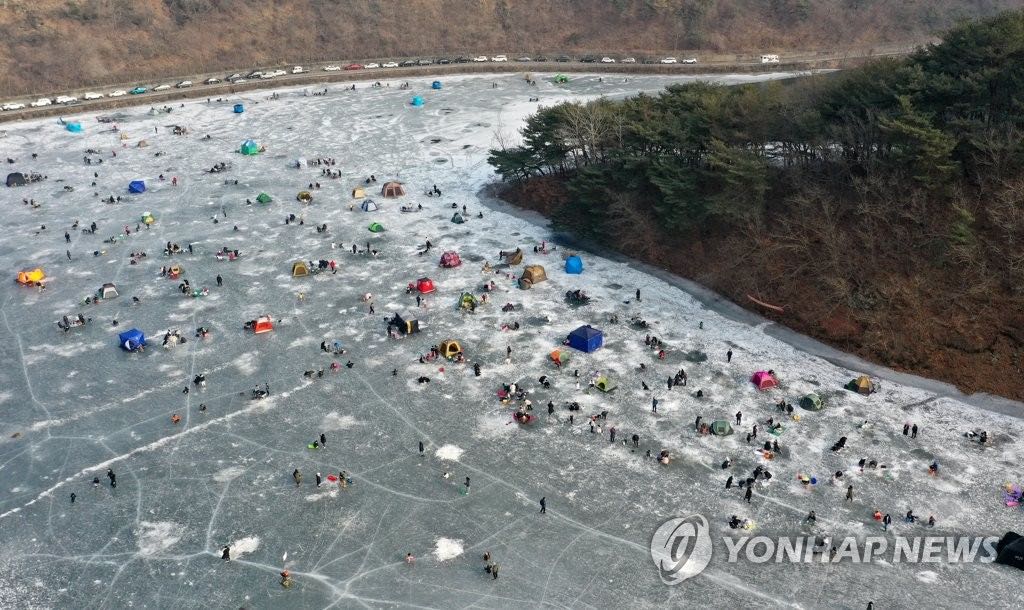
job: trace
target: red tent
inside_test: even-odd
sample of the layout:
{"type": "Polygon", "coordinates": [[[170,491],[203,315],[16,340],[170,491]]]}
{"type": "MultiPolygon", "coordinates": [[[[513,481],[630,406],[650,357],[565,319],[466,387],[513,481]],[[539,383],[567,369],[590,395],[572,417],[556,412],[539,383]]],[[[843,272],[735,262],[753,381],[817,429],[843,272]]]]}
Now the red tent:
{"type": "Polygon", "coordinates": [[[273,324],[271,318],[268,316],[262,316],[255,321],[255,325],[253,326],[253,330],[255,334],[259,334],[272,331],[273,329],[273,324]]]}
{"type": "Polygon", "coordinates": [[[434,292],[435,288],[434,284],[431,279],[427,278],[420,278],[417,282],[417,290],[422,294],[428,294],[434,292]]]}
{"type": "Polygon", "coordinates": [[[461,265],[461,260],[457,252],[451,251],[447,251],[442,254],[440,261],[440,266],[447,268],[452,268],[461,265]]]}
{"type": "Polygon", "coordinates": [[[767,390],[778,386],[778,382],[773,373],[766,371],[756,371],[750,381],[757,386],[759,390],[767,390]]]}

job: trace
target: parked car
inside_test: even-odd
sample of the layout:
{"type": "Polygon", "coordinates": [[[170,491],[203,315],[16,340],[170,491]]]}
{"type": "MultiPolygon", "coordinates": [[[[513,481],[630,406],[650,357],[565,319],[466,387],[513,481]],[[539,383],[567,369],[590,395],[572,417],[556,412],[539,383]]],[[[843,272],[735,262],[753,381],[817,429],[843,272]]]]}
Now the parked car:
{"type": "Polygon", "coordinates": [[[40,98],[34,102],[29,105],[32,107],[39,107],[48,106],[52,104],[51,100],[47,98],[40,98]]]}
{"type": "Polygon", "coordinates": [[[448,58],[440,58],[435,62],[439,65],[448,65],[452,63],[452,60],[448,58]]]}
{"type": "Polygon", "coordinates": [[[304,68],[301,66],[296,66],[292,68],[291,73],[294,74],[300,74],[305,72],[304,68]]]}
{"type": "Polygon", "coordinates": [[[23,109],[26,105],[23,103],[17,102],[12,103],[8,103],[0,106],[0,110],[7,111],[23,109]]]}
{"type": "Polygon", "coordinates": [[[607,64],[611,64],[616,63],[616,60],[612,58],[608,57],[602,57],[601,62],[602,63],[607,64]]]}
{"type": "Polygon", "coordinates": [[[246,77],[246,78],[251,79],[255,79],[263,77],[264,71],[260,71],[256,70],[258,71],[253,71],[249,73],[246,77]]]}
{"type": "Polygon", "coordinates": [[[120,97],[126,95],[127,95],[127,91],[123,90],[115,90],[109,94],[109,97],[120,97]]]}
{"type": "Polygon", "coordinates": [[[417,64],[416,60],[406,60],[399,64],[403,67],[407,67],[416,66],[417,64]]]}
{"type": "Polygon", "coordinates": [[[378,69],[381,67],[379,63],[372,62],[370,63],[364,64],[364,69],[378,69]]]}
{"type": "Polygon", "coordinates": [[[557,58],[556,61],[560,63],[572,62],[571,57],[570,57],[566,55],[562,55],[557,58]]]}
{"type": "Polygon", "coordinates": [[[220,83],[221,81],[220,79],[216,78],[209,78],[204,81],[204,84],[210,85],[220,83]]]}
{"type": "Polygon", "coordinates": [[[133,95],[137,95],[146,93],[147,92],[147,88],[146,87],[138,86],[129,91],[129,94],[133,95]]]}
{"type": "Polygon", "coordinates": [[[277,76],[274,72],[268,72],[263,74],[258,78],[263,79],[265,79],[264,80],[273,78],[277,76]]]}
{"type": "Polygon", "coordinates": [[[477,56],[472,59],[473,62],[486,62],[488,61],[488,57],[484,55],[479,55],[481,56],[477,56]]]}
{"type": "Polygon", "coordinates": [[[192,86],[193,82],[189,80],[185,80],[180,82],[176,85],[176,88],[187,88],[192,86]]]}
{"type": "Polygon", "coordinates": [[[323,67],[323,71],[340,71],[342,67],[335,65],[329,65],[323,67]]]}
{"type": "Polygon", "coordinates": [[[83,95],[83,100],[94,100],[104,98],[103,94],[94,92],[88,92],[83,95]]]}
{"type": "Polygon", "coordinates": [[[362,65],[357,63],[353,63],[346,66],[345,65],[345,70],[349,71],[354,70],[359,70],[364,69],[362,65]]]}
{"type": "Polygon", "coordinates": [[[55,98],[54,103],[59,104],[65,105],[66,104],[70,104],[74,103],[78,101],[78,97],[62,95],[55,98]]]}
{"type": "Polygon", "coordinates": [[[235,80],[234,80],[232,84],[243,84],[248,82],[248,80],[244,78],[240,78],[235,80]]]}
{"type": "Polygon", "coordinates": [[[582,63],[595,63],[597,62],[597,58],[593,56],[585,56],[578,60],[582,63]]]}
{"type": "Polygon", "coordinates": [[[235,73],[228,76],[224,79],[228,81],[230,81],[228,82],[234,81],[243,77],[240,73],[235,73]]]}
{"type": "Polygon", "coordinates": [[[172,87],[171,86],[167,84],[164,84],[156,86],[152,89],[154,92],[159,91],[164,91],[168,90],[172,87]]]}
{"type": "Polygon", "coordinates": [[[399,67],[399,66],[398,62],[390,61],[392,62],[387,62],[383,64],[382,65],[383,68],[395,68],[399,67]]]}
{"type": "Polygon", "coordinates": [[[686,64],[696,64],[698,63],[696,58],[684,58],[681,63],[686,64]]]}
{"type": "Polygon", "coordinates": [[[491,63],[492,62],[506,62],[508,61],[507,56],[502,54],[503,55],[497,55],[490,58],[491,63]]]}
{"type": "Polygon", "coordinates": [[[468,63],[472,61],[471,58],[469,58],[464,56],[460,56],[454,60],[455,63],[459,63],[460,64],[464,63],[468,63]]]}
{"type": "Polygon", "coordinates": [[[417,65],[423,66],[432,65],[433,61],[429,59],[421,59],[417,61],[417,65]]]}
{"type": "Polygon", "coordinates": [[[521,56],[523,57],[519,57],[514,61],[521,62],[531,62],[532,60],[530,57],[526,56],[521,56]]]}
{"type": "Polygon", "coordinates": [[[629,64],[633,64],[637,63],[636,59],[632,57],[628,57],[621,60],[621,63],[629,64]]]}
{"type": "Polygon", "coordinates": [[[545,56],[539,56],[532,60],[538,62],[545,62],[549,61],[547,57],[545,56]]]}
{"type": "Polygon", "coordinates": [[[676,58],[674,57],[665,57],[660,60],[661,65],[662,64],[674,64],[678,63],[676,58]]]}
{"type": "Polygon", "coordinates": [[[780,60],[778,54],[770,54],[766,55],[761,55],[761,63],[764,64],[775,63],[779,63],[780,60]]]}

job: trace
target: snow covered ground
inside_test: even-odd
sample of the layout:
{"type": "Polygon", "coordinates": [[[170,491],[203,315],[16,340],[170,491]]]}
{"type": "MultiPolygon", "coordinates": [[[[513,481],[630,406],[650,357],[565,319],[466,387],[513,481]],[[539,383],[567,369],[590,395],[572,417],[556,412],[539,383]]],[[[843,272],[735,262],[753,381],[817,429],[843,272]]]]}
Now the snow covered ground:
{"type": "MultiPolygon", "coordinates": [[[[546,230],[482,206],[477,193],[493,176],[485,158],[497,135],[511,136],[537,103],[655,90],[684,78],[577,76],[559,88],[544,74],[532,88],[517,75],[452,77],[436,92],[428,80],[411,82],[412,89],[329,86],[325,97],[289,90],[209,103],[197,101],[156,116],[141,108],[116,113],[127,147],[93,115],[81,116],[85,133],[72,134],[51,119],[12,125],[1,144],[11,171],[42,172],[48,181],[4,190],[0,258],[11,279],[0,292],[0,607],[522,607],[633,607],[790,605],[804,607],[1002,606],[1019,594],[1021,573],[993,565],[835,564],[729,564],[714,559],[704,575],[675,587],[663,585],[648,551],[652,534],[665,519],[699,512],[709,519],[714,536],[732,534],[725,522],[731,514],[754,520],[757,533],[801,534],[808,510],[818,511],[817,534],[878,533],[872,513],[935,515],[942,532],[995,536],[1021,525],[1022,511],[1003,506],[1000,487],[1019,478],[1024,455],[1020,421],[891,382],[868,398],[841,389],[855,374],[788,346],[757,328],[719,316],[679,289],[621,264],[583,253],[586,269],[579,277],[563,273],[563,251],[533,254],[546,230]],[[827,408],[785,420],[781,456],[766,464],[775,478],[746,504],[739,489],[723,489],[728,473],[742,479],[761,461],[754,453],[780,397],[794,402],[811,391],[820,393],[827,408]],[[480,273],[483,263],[519,245],[550,279],[524,292],[507,276],[480,273]],[[606,346],[557,370],[547,358],[569,331],[585,322],[605,330],[606,346]],[[503,381],[529,388],[538,422],[520,427],[494,396],[503,381]],[[469,363],[418,363],[417,356],[448,337],[461,340],[469,363]],[[385,337],[385,314],[414,311],[424,331],[401,341],[385,337]],[[739,410],[744,422],[732,437],[697,436],[693,419],[730,419],[739,410]],[[456,299],[493,278],[498,290],[473,315],[457,311],[456,299]],[[152,341],[146,353],[128,355],[117,347],[117,333],[136,326],[152,341]],[[208,297],[188,298],[158,271],[174,262],[208,297]],[[334,258],[339,272],[292,279],[291,262],[334,258]],[[13,283],[16,270],[42,265],[51,279],[42,293],[13,283]],[[369,192],[382,209],[364,214],[349,192],[371,173],[380,181],[369,192]],[[636,313],[669,348],[662,362],[627,321],[636,313]],[[340,180],[291,163],[299,158],[334,157],[340,180]],[[405,286],[425,275],[438,285],[419,310],[405,286]],[[755,369],[778,371],[781,388],[759,393],[748,380],[755,369]],[[80,304],[105,282],[116,282],[121,296],[94,306],[80,304]],[[280,321],[272,333],[252,335],[241,324],[264,313],[280,321]],[[390,178],[406,183],[407,197],[386,200],[375,193],[390,178]],[[610,395],[586,389],[594,370],[619,383],[610,395]],[[64,334],[54,321],[80,311],[93,322],[64,334]],[[579,287],[595,298],[587,307],[569,308],[562,295],[579,287]],[[178,328],[189,342],[167,351],[159,346],[165,330],[178,328]],[[986,428],[995,438],[985,449],[961,436],[971,428],[986,428]],[[855,487],[855,502],[844,502],[845,487],[826,482],[839,469],[855,487]],[[458,250],[465,264],[456,269],[437,268],[443,250],[458,250]],[[345,470],[353,480],[347,490],[313,477],[345,470]],[[485,576],[481,556],[487,550],[502,567],[498,581],[485,576]],[[233,152],[249,137],[267,148],[251,158],[233,152]],[[162,256],[166,241],[193,245],[192,255],[162,256]],[[684,366],[689,386],[668,391],[665,379],[684,366]],[[322,340],[342,342],[348,353],[336,357],[319,351],[322,340]],[[591,434],[586,417],[607,410],[602,434],[591,434]],[[317,180],[313,204],[303,207],[294,196],[317,180]],[[238,261],[218,261],[213,254],[224,246],[242,251],[238,261]],[[468,208],[468,223],[451,224],[452,202],[468,208]],[[608,441],[611,425],[621,440],[639,434],[639,449],[608,441]],[[861,457],[889,465],[885,470],[857,472],[861,457]],[[95,236],[69,229],[75,220],[100,225],[95,236]],[[648,449],[674,456],[666,467],[644,457],[648,449]],[[252,402],[249,391],[269,382],[271,397],[252,402]],[[296,586],[284,590],[276,574],[287,566],[296,586]],[[151,229],[134,230],[145,210],[157,217],[151,229]],[[144,178],[148,192],[128,196],[127,184],[144,178]],[[799,485],[797,472],[822,479],[814,489],[799,485]],[[905,421],[921,426],[917,440],[901,435],[905,421]],[[115,244],[103,243],[127,224],[133,233],[115,244]],[[274,198],[269,205],[245,205],[264,190],[274,198]],[[101,151],[102,165],[82,162],[89,148],[101,151]],[[762,432],[750,446],[744,436],[756,420],[762,432]],[[222,160],[233,168],[218,175],[203,171],[222,160]],[[420,195],[435,183],[444,192],[441,199],[420,195]],[[208,386],[182,392],[202,372],[208,386]],[[306,448],[322,432],[329,441],[323,449],[306,448]],[[850,440],[842,453],[828,449],[842,435],[850,440]],[[933,459],[942,464],[939,478],[925,474],[933,459]],[[564,404],[581,403],[572,426],[564,404]],[[423,257],[416,250],[429,238],[436,248],[423,257]],[[116,490],[107,485],[106,468],[118,473],[116,490]],[[234,547],[231,563],[219,559],[225,544],[234,547]],[[200,325],[213,330],[207,339],[192,338],[200,325]],[[399,206],[419,204],[423,212],[402,214],[399,206]],[[410,96],[423,95],[425,107],[410,108],[410,96]],[[190,129],[185,137],[170,134],[174,123],[190,129]],[[298,467],[305,478],[297,489],[290,474],[298,467]],[[718,467],[728,455],[736,462],[729,473],[718,467]],[[350,253],[369,244],[380,256],[350,253]],[[367,232],[371,221],[385,225],[384,233],[367,232]],[[131,251],[149,255],[130,265],[131,251]],[[285,225],[292,212],[305,223],[285,225]],[[523,309],[503,314],[508,301],[523,309]],[[120,194],[119,205],[99,201],[120,194]],[[472,492],[459,492],[468,475],[472,492]]],[[[897,533],[918,533],[923,527],[898,524],[897,533]]],[[[752,77],[715,76],[712,80],[738,83],[752,77]]]]}

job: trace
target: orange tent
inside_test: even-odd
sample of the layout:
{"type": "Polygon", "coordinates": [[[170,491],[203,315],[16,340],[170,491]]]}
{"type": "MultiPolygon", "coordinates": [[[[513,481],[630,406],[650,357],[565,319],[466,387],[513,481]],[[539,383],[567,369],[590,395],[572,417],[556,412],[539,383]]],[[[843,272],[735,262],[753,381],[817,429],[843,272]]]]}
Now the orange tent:
{"type": "Polygon", "coordinates": [[[45,273],[42,268],[36,268],[31,270],[22,271],[17,274],[17,282],[26,285],[34,285],[35,283],[43,281],[46,277],[45,273]]]}
{"type": "Polygon", "coordinates": [[[259,334],[269,332],[273,330],[273,324],[270,316],[261,316],[255,321],[255,325],[253,327],[254,334],[259,334]]]}

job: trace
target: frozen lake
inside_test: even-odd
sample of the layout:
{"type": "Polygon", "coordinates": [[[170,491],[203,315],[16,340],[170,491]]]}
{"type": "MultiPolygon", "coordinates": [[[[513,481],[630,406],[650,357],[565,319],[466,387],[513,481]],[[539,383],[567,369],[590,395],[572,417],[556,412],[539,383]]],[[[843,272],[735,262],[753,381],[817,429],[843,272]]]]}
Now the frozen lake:
{"type": "MultiPolygon", "coordinates": [[[[880,534],[872,512],[892,513],[898,534],[923,533],[923,526],[902,524],[905,511],[937,518],[936,532],[987,536],[1021,528],[1022,512],[1002,504],[1002,485],[1020,481],[1024,453],[1021,422],[891,382],[869,397],[842,389],[859,372],[842,369],[705,309],[685,292],[627,266],[584,253],[582,276],[563,272],[563,250],[534,254],[547,230],[482,206],[477,192],[495,177],[485,161],[499,134],[509,139],[538,103],[652,91],[690,78],[577,76],[561,87],[542,74],[533,88],[516,75],[454,77],[433,91],[428,80],[381,88],[330,86],[323,97],[285,89],[210,103],[199,99],[164,115],[137,108],[113,114],[119,133],[87,114],[77,135],[50,119],[9,125],[0,145],[12,171],[46,173],[46,181],[4,190],[0,257],[9,276],[0,296],[0,608],[565,607],[795,606],[804,607],[1001,607],[1020,594],[1021,573],[1001,566],[899,563],[727,564],[720,553],[701,576],[674,587],[664,585],[650,556],[651,535],[669,517],[706,515],[714,537],[730,534],[729,515],[752,520],[755,534],[880,534]],[[572,351],[568,366],[556,369],[548,356],[581,323],[602,328],[606,346],[592,354],[572,351]],[[518,246],[549,278],[526,292],[513,281],[523,266],[483,274],[481,267],[518,246]],[[537,422],[520,427],[495,393],[512,381],[529,390],[537,422]],[[723,489],[726,477],[744,478],[760,463],[775,476],[746,503],[741,488],[723,489]],[[419,356],[447,338],[461,341],[468,363],[419,362],[419,356]],[[406,339],[388,338],[384,316],[411,311],[424,328],[406,339]],[[781,398],[795,404],[808,392],[820,393],[826,408],[793,419],[774,407],[781,398]],[[744,420],[732,436],[699,436],[694,418],[733,420],[739,410],[744,420]],[[293,261],[335,259],[338,272],[293,278],[293,261]],[[186,297],[159,269],[174,264],[208,297],[186,297]],[[136,327],[151,341],[144,354],[119,350],[117,333],[136,327]],[[44,292],[14,283],[15,272],[41,266],[50,278],[44,292]],[[379,181],[366,189],[381,209],[364,213],[350,192],[372,173],[379,181]],[[480,294],[488,279],[497,287],[473,314],[457,309],[460,293],[480,294]],[[321,167],[295,168],[294,159],[334,158],[341,178],[323,177],[321,167]],[[761,393],[748,380],[761,368],[777,371],[781,387],[761,393]],[[437,285],[418,308],[406,285],[426,275],[437,285]],[[254,336],[242,324],[266,313],[275,320],[275,331],[254,336]],[[378,192],[387,179],[405,183],[407,196],[385,200],[378,192]],[[54,322],[79,312],[93,321],[64,334],[54,322]],[[109,281],[121,295],[95,305],[82,302],[109,281]],[[597,370],[619,384],[611,394],[587,388],[597,370]],[[313,478],[345,470],[353,480],[347,489],[313,478]],[[569,307],[563,295],[582,288],[593,298],[587,306],[569,307]],[[978,428],[994,435],[988,447],[966,441],[963,432],[978,428]],[[782,445],[773,461],[754,453],[766,437],[782,445]],[[160,347],[165,331],[177,329],[188,341],[170,349],[160,347]],[[485,550],[502,566],[497,581],[483,574],[485,550]],[[254,157],[235,152],[250,137],[267,149],[254,157]],[[459,251],[462,267],[438,268],[445,250],[459,251]],[[665,360],[643,343],[648,332],[666,343],[665,360]],[[668,390],[666,380],[684,367],[689,385],[668,390]],[[194,251],[167,257],[161,251],[169,240],[194,251]],[[467,223],[452,224],[452,202],[467,209],[467,223]],[[786,424],[778,438],[765,433],[769,417],[786,424]],[[321,352],[321,341],[344,345],[343,356],[321,352]],[[75,221],[98,224],[96,235],[70,229],[75,221]],[[240,250],[238,261],[217,260],[221,247],[240,250]],[[673,458],[666,466],[644,456],[665,449],[673,458]],[[267,383],[272,395],[251,401],[250,390],[267,383]],[[310,206],[295,196],[318,180],[310,206]],[[146,180],[146,193],[128,195],[131,180],[146,180]],[[861,457],[889,467],[858,472],[861,457]],[[282,588],[277,573],[290,569],[295,586],[282,588]],[[586,419],[606,410],[599,435],[586,419]],[[628,323],[635,314],[651,323],[646,332],[628,323]],[[147,210],[156,218],[150,228],[135,229],[147,210]],[[901,434],[911,421],[922,431],[915,440],[901,434]],[[351,245],[379,250],[379,255],[351,254],[351,245]],[[820,479],[818,486],[801,486],[800,472],[820,479]],[[745,435],[756,422],[762,431],[749,445],[745,435]],[[813,529],[802,522],[810,509],[819,517],[813,529]],[[218,161],[231,164],[224,173],[206,173],[218,161]],[[220,560],[222,546],[232,545],[232,562],[220,560]],[[272,203],[245,205],[265,191],[272,203]],[[844,502],[847,483],[855,486],[855,501],[844,502]],[[933,460],[942,465],[939,477],[927,476],[933,460]],[[409,107],[413,94],[426,99],[423,108],[409,107]],[[567,402],[581,405],[570,425],[567,402]],[[841,485],[828,484],[835,471],[845,472],[841,485]],[[323,432],[327,446],[307,448],[323,432]],[[435,184],[443,197],[422,195],[435,184]],[[846,450],[829,451],[845,435],[846,450]]],[[[747,82],[751,77],[717,76],[714,82],[747,82]]]]}

